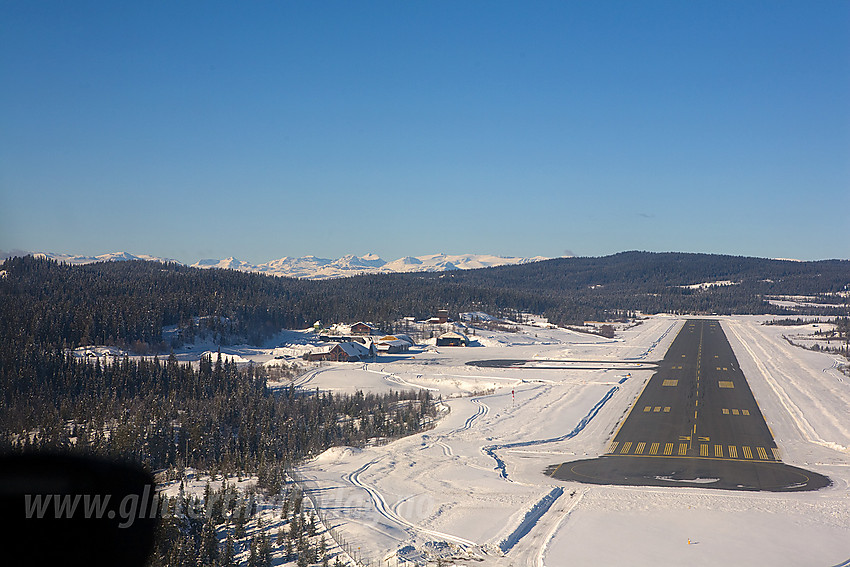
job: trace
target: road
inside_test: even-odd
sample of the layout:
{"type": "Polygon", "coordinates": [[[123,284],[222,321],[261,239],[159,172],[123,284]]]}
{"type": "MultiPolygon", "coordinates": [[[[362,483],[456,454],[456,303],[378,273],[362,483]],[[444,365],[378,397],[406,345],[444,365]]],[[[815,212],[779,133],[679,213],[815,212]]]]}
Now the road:
{"type": "Polygon", "coordinates": [[[831,483],[826,477],[782,463],[780,452],[719,322],[712,320],[688,320],[679,333],[608,446],[605,455],[599,458],[552,466],[547,472],[555,478],[601,484],[672,486],[696,486],[727,489],[785,491],[818,489],[831,483]]]}

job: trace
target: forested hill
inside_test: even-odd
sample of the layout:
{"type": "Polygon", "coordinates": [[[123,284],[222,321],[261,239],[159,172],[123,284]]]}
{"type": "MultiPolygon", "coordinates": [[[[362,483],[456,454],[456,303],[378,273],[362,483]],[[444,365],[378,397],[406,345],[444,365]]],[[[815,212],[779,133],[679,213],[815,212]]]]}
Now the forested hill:
{"type": "Polygon", "coordinates": [[[676,253],[624,252],[610,256],[594,258],[561,258],[520,266],[510,266],[450,273],[452,280],[460,284],[550,293],[569,291],[583,304],[595,305],[600,304],[595,298],[649,311],[674,309],[734,312],[761,312],[760,301],[767,296],[836,294],[850,287],[850,260],[831,260],[807,262],[705,254],[676,253]],[[718,286],[706,286],[701,290],[694,286],[718,282],[731,282],[727,290],[717,290],[718,286]],[[649,297],[661,297],[661,301],[681,305],[676,307],[655,306],[649,297]]]}
{"type": "MultiPolygon", "coordinates": [[[[850,285],[850,260],[799,262],[700,254],[628,252],[600,258],[562,258],[530,264],[454,272],[375,275],[320,281],[310,281],[225,270],[201,270],[174,264],[136,261],[70,266],[32,257],[8,259],[0,268],[0,342],[56,345],[161,343],[163,326],[190,327],[195,317],[207,317],[212,331],[224,339],[235,335],[255,344],[282,328],[304,328],[319,319],[326,322],[368,320],[386,326],[400,316],[428,317],[437,309],[447,307],[454,313],[471,310],[499,313],[522,311],[542,313],[558,324],[616,316],[625,311],[701,313],[782,313],[780,308],[765,301],[767,296],[836,294],[850,285]],[[725,280],[735,284],[692,289],[687,286],[725,280]]],[[[821,313],[846,314],[837,309],[819,308],[821,313]]],[[[840,301],[836,295],[825,295],[821,301],[840,301]]]]}
{"type": "MultiPolygon", "coordinates": [[[[723,255],[687,253],[659,253],[631,251],[603,257],[577,257],[553,259],[524,265],[496,267],[484,270],[454,271],[450,275],[456,282],[531,290],[582,290],[597,286],[625,293],[660,293],[666,288],[727,280],[739,284],[745,289],[762,295],[813,295],[843,291],[850,285],[850,260],[830,260],[807,262],[723,255]]],[[[443,274],[430,274],[429,277],[441,277],[443,274]]]]}

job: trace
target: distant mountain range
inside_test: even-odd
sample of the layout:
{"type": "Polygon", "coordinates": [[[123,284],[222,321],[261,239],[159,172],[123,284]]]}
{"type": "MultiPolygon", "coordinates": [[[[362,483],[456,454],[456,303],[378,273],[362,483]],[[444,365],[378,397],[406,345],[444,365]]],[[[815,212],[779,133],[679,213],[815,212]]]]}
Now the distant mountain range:
{"type": "MultiPolygon", "coordinates": [[[[435,254],[415,257],[409,256],[388,262],[373,253],[364,256],[348,255],[338,259],[326,259],[313,256],[287,257],[256,265],[232,257],[221,260],[217,259],[203,259],[190,266],[205,269],[214,268],[253,272],[306,279],[329,279],[364,274],[413,272],[437,272],[525,264],[549,259],[538,256],[529,258],[505,257],[490,255],[466,254],[457,255],[435,254]]],[[[175,260],[147,255],[134,255],[124,251],[94,256],[47,253],[39,253],[34,256],[50,258],[63,263],[78,265],[100,262],[142,260],[180,263],[175,260]]]]}

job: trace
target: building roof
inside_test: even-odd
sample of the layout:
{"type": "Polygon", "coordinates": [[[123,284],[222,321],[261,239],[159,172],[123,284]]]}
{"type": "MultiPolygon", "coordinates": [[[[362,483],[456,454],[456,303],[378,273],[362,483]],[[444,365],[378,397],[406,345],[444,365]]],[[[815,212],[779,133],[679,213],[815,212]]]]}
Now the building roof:
{"type": "Polygon", "coordinates": [[[400,335],[389,335],[375,339],[375,342],[379,344],[393,344],[406,343],[410,346],[414,345],[412,339],[406,335],[398,334],[400,335]]]}
{"type": "Polygon", "coordinates": [[[408,347],[412,345],[407,341],[399,339],[391,340],[386,340],[382,339],[376,342],[379,345],[395,346],[408,347]]]}
{"type": "Polygon", "coordinates": [[[464,341],[468,341],[468,338],[464,334],[452,331],[443,334],[438,337],[444,339],[460,339],[464,341]]]}

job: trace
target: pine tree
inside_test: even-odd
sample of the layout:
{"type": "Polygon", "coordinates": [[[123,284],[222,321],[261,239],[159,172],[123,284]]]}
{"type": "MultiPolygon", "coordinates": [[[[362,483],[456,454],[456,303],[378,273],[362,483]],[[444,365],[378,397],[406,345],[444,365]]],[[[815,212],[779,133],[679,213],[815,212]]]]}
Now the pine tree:
{"type": "Polygon", "coordinates": [[[234,567],[236,566],[234,541],[230,532],[228,532],[225,541],[224,550],[220,557],[219,562],[220,567],[234,567]]]}

